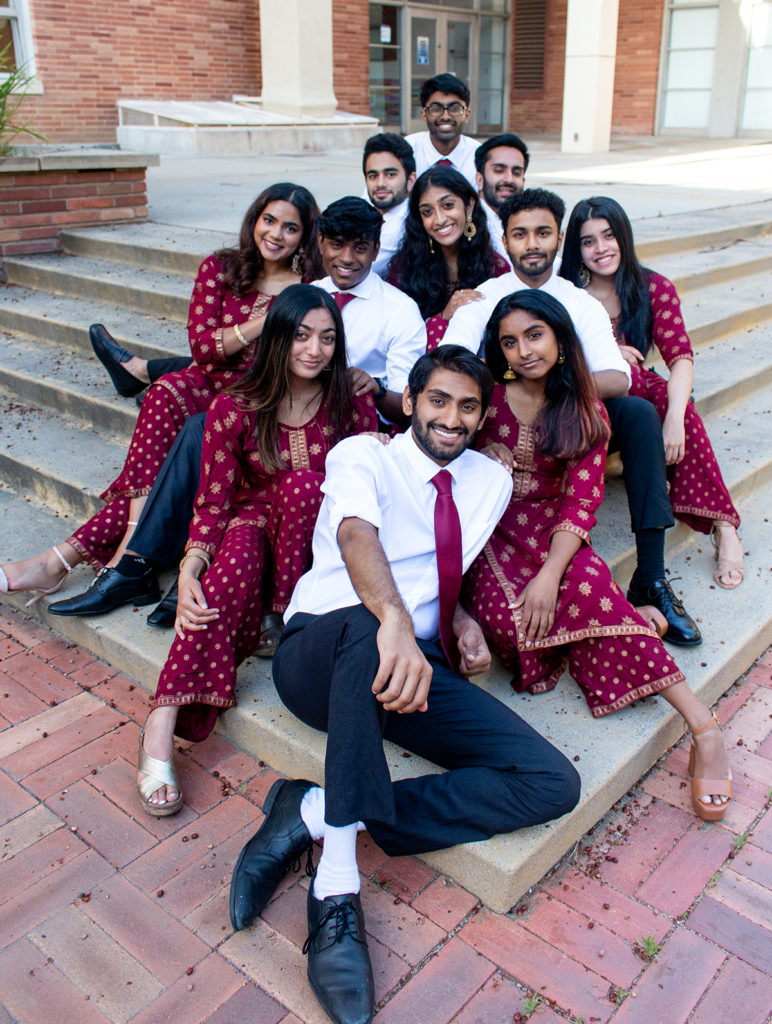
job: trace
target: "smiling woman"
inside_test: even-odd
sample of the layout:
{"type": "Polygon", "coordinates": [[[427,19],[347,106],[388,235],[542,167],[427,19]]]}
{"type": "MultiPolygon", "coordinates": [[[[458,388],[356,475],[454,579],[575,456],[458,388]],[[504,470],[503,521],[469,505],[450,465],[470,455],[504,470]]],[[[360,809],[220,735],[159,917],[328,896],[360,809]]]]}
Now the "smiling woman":
{"type": "Polygon", "coordinates": [[[510,267],[492,248],[485,214],[475,191],[461,174],[452,168],[436,166],[424,172],[418,179],[411,193],[402,242],[390,264],[388,280],[413,298],[425,319],[439,317],[445,326],[459,307],[480,297],[474,289],[489,278],[506,273],[510,267]]]}

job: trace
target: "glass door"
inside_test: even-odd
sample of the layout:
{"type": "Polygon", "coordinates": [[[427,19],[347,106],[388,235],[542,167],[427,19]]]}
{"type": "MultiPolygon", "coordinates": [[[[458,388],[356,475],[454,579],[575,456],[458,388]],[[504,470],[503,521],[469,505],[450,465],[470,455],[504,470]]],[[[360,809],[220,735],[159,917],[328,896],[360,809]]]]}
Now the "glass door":
{"type": "MultiPolygon", "coordinates": [[[[442,72],[450,72],[455,74],[473,89],[476,78],[475,43],[476,21],[473,17],[448,13],[429,14],[408,12],[408,23],[406,35],[408,51],[406,57],[409,85],[405,99],[406,107],[404,121],[409,132],[419,131],[425,128],[421,113],[419,94],[422,83],[427,79],[442,72]]],[[[467,129],[471,135],[476,130],[475,113],[473,104],[472,118],[467,129]]]]}

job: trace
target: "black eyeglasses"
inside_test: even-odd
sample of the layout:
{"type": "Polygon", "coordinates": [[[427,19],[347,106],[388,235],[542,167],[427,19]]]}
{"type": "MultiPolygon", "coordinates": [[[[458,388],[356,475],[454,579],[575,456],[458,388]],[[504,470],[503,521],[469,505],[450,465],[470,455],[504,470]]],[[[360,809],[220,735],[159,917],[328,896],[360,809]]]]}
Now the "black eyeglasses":
{"type": "Polygon", "coordinates": [[[444,111],[453,116],[458,116],[464,113],[467,108],[463,103],[456,101],[446,105],[438,102],[433,102],[423,108],[426,112],[433,116],[441,115],[444,111]]]}

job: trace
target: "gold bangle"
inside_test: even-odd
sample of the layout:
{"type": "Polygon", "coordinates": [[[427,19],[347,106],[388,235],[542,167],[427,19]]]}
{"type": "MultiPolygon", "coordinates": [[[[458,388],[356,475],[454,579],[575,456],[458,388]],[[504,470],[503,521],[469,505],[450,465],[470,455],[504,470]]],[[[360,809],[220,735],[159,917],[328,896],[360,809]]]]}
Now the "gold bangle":
{"type": "Polygon", "coordinates": [[[178,570],[181,571],[184,564],[188,559],[196,558],[202,561],[207,569],[211,566],[211,560],[204,552],[196,552],[190,551],[185,553],[179,564],[178,570]]]}
{"type": "Polygon", "coordinates": [[[242,332],[240,327],[238,324],[234,324],[233,327],[234,332],[238,340],[242,346],[246,347],[249,345],[249,341],[245,337],[242,332]]]}

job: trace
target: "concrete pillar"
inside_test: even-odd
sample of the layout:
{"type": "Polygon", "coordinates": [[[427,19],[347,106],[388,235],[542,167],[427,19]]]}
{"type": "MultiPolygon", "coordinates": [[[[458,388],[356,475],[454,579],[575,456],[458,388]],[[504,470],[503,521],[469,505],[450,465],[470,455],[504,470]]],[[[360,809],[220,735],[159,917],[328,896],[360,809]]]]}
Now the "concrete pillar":
{"type": "Polygon", "coordinates": [[[260,0],[260,26],[262,69],[262,102],[265,110],[297,117],[331,117],[337,106],[333,85],[332,0],[260,0]]]}
{"type": "Polygon", "coordinates": [[[568,0],[561,148],[563,152],[586,153],[609,151],[613,96],[619,0],[568,0]]]}

